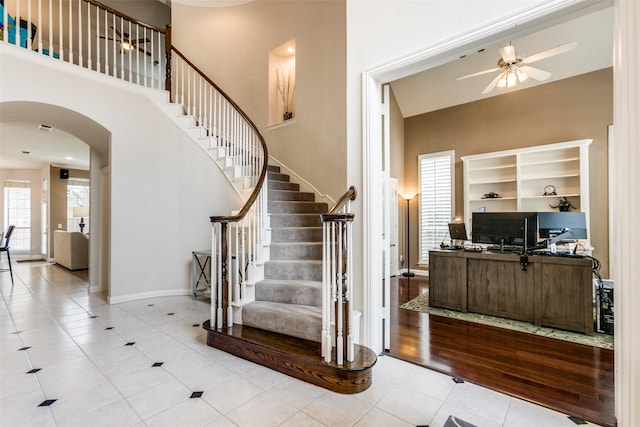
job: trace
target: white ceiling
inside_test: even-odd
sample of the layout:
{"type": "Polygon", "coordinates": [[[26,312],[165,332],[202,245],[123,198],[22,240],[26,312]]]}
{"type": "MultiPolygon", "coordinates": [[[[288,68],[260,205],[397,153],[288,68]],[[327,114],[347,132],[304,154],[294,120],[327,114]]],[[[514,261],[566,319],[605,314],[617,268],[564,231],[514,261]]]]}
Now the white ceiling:
{"type": "Polygon", "coordinates": [[[518,56],[526,57],[568,42],[577,42],[578,46],[572,51],[533,63],[531,66],[550,72],[551,76],[546,82],[538,82],[531,78],[515,88],[507,89],[496,88],[488,94],[482,95],[482,91],[499,72],[487,74],[463,80],[455,80],[460,76],[497,67],[497,63],[500,58],[499,49],[502,45],[498,44],[479,47],[480,52],[408,77],[392,82],[391,87],[404,117],[409,117],[506,93],[529,88],[539,85],[613,66],[613,9],[608,8],[543,30],[511,41],[516,50],[518,56]]]}
{"type": "MultiPolygon", "coordinates": [[[[455,80],[459,76],[496,67],[499,56],[500,45],[479,47],[480,52],[408,77],[394,81],[391,85],[403,116],[408,117],[505,93],[511,91],[529,88],[541,83],[529,79],[520,86],[512,89],[495,89],[487,95],[481,95],[482,91],[495,75],[488,74],[459,81],[455,80]]],[[[612,66],[613,32],[613,14],[611,7],[511,41],[519,56],[531,55],[567,42],[577,42],[579,46],[573,51],[534,63],[533,66],[551,72],[552,76],[546,83],[612,66]]],[[[48,132],[37,130],[38,123],[32,122],[5,121],[0,117],[0,168],[40,168],[48,164],[71,168],[89,169],[89,146],[79,139],[58,129],[48,132]]]]}
{"type": "Polygon", "coordinates": [[[39,123],[12,121],[10,122],[0,122],[0,167],[15,169],[39,169],[49,164],[61,167],[89,170],[89,146],[78,138],[64,131],[54,128],[50,131],[38,130],[39,123]]]}

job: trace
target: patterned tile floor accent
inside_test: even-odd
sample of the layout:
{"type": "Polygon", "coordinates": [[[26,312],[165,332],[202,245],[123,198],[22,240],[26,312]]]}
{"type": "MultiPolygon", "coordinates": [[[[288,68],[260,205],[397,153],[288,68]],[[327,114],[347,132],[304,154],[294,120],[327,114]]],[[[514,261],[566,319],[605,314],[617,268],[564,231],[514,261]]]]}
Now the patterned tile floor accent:
{"type": "Polygon", "coordinates": [[[428,291],[424,293],[400,306],[405,309],[472,322],[529,333],[562,340],[608,349],[614,349],[614,337],[608,334],[596,333],[592,336],[588,336],[583,334],[556,329],[536,326],[531,323],[475,313],[465,313],[453,310],[429,307],[428,302],[428,291]]]}

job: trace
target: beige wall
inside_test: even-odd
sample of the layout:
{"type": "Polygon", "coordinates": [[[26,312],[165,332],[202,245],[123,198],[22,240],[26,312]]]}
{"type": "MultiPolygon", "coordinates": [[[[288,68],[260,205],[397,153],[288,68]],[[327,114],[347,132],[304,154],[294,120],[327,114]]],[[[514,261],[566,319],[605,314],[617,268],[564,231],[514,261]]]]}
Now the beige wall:
{"type": "MultiPolygon", "coordinates": [[[[55,230],[67,230],[67,180],[60,178],[60,167],[50,166],[49,183],[49,240],[48,244],[49,248],[49,258],[55,258],[53,246],[53,237],[55,230]],[[62,227],[58,228],[59,223],[62,227]]],[[[83,178],[90,179],[90,171],[74,169],[69,169],[69,178],[83,178]]],[[[69,230],[73,232],[78,230],[69,230]]]]}
{"type": "Polygon", "coordinates": [[[219,8],[193,7],[177,4],[172,5],[173,45],[192,61],[227,93],[253,120],[266,138],[270,154],[287,167],[315,186],[320,192],[336,198],[346,191],[346,16],[345,0],[335,1],[267,1],[253,2],[239,6],[219,8]],[[269,52],[294,37],[296,44],[296,100],[295,121],[277,129],[268,130],[268,79],[273,70],[268,69],[269,52]]]}
{"type": "MultiPolygon", "coordinates": [[[[591,232],[590,241],[595,248],[594,256],[602,262],[602,273],[605,278],[608,274],[608,209],[607,128],[613,121],[613,90],[612,69],[609,68],[556,82],[437,111],[405,119],[405,145],[404,158],[406,183],[417,186],[417,158],[419,154],[455,149],[456,153],[455,189],[456,195],[456,216],[464,217],[462,156],[587,138],[594,139],[589,151],[591,232]]],[[[418,253],[417,233],[412,233],[411,253],[418,253]]],[[[417,203],[412,205],[411,217],[417,217],[417,203]]]]}

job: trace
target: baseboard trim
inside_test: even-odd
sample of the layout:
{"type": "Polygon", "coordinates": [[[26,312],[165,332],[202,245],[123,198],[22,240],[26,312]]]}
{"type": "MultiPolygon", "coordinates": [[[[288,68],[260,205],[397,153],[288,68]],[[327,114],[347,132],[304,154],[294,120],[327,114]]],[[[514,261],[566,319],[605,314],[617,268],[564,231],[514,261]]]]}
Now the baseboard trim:
{"type": "Polygon", "coordinates": [[[191,289],[182,288],[180,289],[172,289],[135,293],[116,296],[107,296],[107,304],[115,304],[152,298],[174,296],[188,296],[193,294],[191,289]]]}

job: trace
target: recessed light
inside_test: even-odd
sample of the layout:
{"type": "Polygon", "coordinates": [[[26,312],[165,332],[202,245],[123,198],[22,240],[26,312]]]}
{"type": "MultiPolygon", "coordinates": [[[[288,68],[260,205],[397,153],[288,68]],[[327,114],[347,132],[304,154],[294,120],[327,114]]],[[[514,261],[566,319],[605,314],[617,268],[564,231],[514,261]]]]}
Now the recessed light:
{"type": "Polygon", "coordinates": [[[292,47],[288,47],[287,51],[289,52],[287,53],[294,53],[294,48],[292,47]]]}
{"type": "Polygon", "coordinates": [[[67,156],[64,158],[67,160],[73,160],[73,157],[67,156]]]}
{"type": "Polygon", "coordinates": [[[50,132],[53,130],[53,127],[45,124],[39,124],[37,128],[39,130],[50,132]]]}

